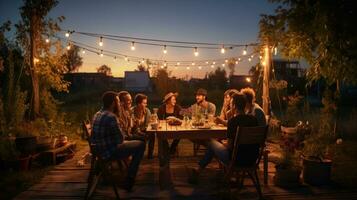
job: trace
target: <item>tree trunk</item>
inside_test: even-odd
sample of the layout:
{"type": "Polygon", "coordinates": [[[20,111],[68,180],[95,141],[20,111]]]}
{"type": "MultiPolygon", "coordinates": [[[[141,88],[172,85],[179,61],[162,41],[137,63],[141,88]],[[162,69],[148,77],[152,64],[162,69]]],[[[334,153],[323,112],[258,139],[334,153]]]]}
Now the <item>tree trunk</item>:
{"type": "Polygon", "coordinates": [[[39,85],[39,79],[38,74],[36,69],[37,67],[37,63],[35,62],[35,58],[38,59],[37,52],[37,47],[36,43],[38,39],[39,34],[37,29],[38,25],[39,24],[38,19],[35,14],[32,14],[30,24],[30,70],[32,85],[32,102],[31,117],[32,119],[36,119],[40,114],[40,106],[39,85]]]}

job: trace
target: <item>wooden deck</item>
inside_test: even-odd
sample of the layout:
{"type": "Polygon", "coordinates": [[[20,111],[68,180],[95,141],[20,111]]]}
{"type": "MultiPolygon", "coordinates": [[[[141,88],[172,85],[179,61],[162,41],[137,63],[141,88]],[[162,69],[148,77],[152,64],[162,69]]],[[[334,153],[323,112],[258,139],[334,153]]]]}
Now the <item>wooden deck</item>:
{"type": "MultiPolygon", "coordinates": [[[[210,164],[205,172],[200,179],[200,183],[194,186],[187,183],[187,172],[186,168],[196,166],[198,158],[192,156],[192,144],[187,141],[181,141],[180,146],[180,157],[171,160],[171,169],[173,178],[174,188],[170,190],[160,190],[158,181],[159,173],[159,166],[157,157],[151,160],[144,159],[140,167],[133,193],[128,193],[119,188],[120,196],[123,199],[229,199],[229,197],[233,197],[237,199],[257,199],[257,195],[255,189],[250,181],[246,179],[245,186],[240,192],[234,191],[229,194],[222,184],[222,172],[218,167],[217,162],[210,164]]],[[[89,149],[83,149],[76,153],[75,157],[57,166],[51,171],[37,184],[31,187],[26,191],[18,195],[15,199],[83,199],[86,188],[86,181],[90,165],[86,163],[84,167],[76,167],[77,162],[89,149]]],[[[342,189],[330,186],[320,187],[313,187],[304,185],[296,189],[288,190],[276,187],[272,184],[272,177],[274,174],[273,164],[269,164],[269,184],[266,186],[262,185],[265,199],[288,199],[292,200],[301,199],[357,199],[357,190],[353,191],[342,189]]],[[[94,194],[92,199],[114,199],[114,193],[110,185],[100,184],[94,194]]],[[[117,179],[120,180],[121,175],[116,175],[117,179]]],[[[261,183],[263,177],[261,172],[261,183]]]]}

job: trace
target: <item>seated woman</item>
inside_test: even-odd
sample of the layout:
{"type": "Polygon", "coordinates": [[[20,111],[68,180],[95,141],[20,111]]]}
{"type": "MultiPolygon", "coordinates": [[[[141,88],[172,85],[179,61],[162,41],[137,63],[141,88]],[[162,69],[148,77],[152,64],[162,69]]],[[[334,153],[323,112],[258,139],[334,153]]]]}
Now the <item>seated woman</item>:
{"type": "Polygon", "coordinates": [[[132,129],[133,137],[136,139],[146,141],[148,140],[148,157],[149,159],[153,157],[153,153],[154,145],[155,138],[154,135],[146,135],[146,129],[150,120],[151,115],[150,111],[147,107],[147,101],[148,99],[146,95],[140,93],[136,95],[134,99],[135,105],[132,109],[133,128],[132,129]]]}
{"type": "MultiPolygon", "coordinates": [[[[161,120],[163,120],[167,118],[168,117],[173,116],[177,118],[181,119],[184,117],[180,114],[182,107],[175,103],[178,95],[178,93],[174,93],[170,92],[171,93],[166,94],[163,100],[163,104],[159,107],[158,114],[158,118],[161,120]]],[[[174,154],[176,151],[178,144],[180,140],[178,139],[174,139],[170,147],[170,154],[174,154]]]]}
{"type": "MultiPolygon", "coordinates": [[[[202,160],[200,160],[197,168],[192,170],[192,174],[190,176],[188,181],[193,184],[198,182],[198,177],[199,175],[211,161],[215,155],[222,163],[228,165],[231,159],[231,155],[236,134],[237,127],[246,127],[257,126],[258,124],[257,120],[254,116],[245,114],[245,108],[247,101],[245,95],[241,93],[237,93],[232,96],[231,107],[234,116],[228,121],[227,128],[227,140],[219,141],[212,139],[208,142],[207,146],[207,150],[202,160]]],[[[254,151],[254,149],[249,148],[243,150],[254,151]]]]}
{"type": "Polygon", "coordinates": [[[233,113],[231,109],[230,104],[232,97],[234,94],[239,92],[238,90],[234,89],[228,89],[224,94],[224,100],[221,112],[219,117],[215,118],[215,123],[220,124],[224,124],[222,125],[227,126],[227,121],[233,117],[233,113]]]}

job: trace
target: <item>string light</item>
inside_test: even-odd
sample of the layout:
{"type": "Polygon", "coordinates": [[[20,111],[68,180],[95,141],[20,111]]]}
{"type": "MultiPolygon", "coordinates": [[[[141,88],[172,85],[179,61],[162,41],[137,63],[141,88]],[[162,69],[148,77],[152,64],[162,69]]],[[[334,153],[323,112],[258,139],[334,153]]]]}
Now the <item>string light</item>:
{"type": "Polygon", "coordinates": [[[199,54],[197,47],[194,47],[194,55],[197,57],[199,54]]]}
{"type": "Polygon", "coordinates": [[[66,50],[69,50],[71,49],[71,46],[69,42],[66,48],[68,49],[66,50]]]}
{"type": "Polygon", "coordinates": [[[188,70],[191,68],[188,66],[185,68],[188,70]]]}
{"type": "Polygon", "coordinates": [[[167,54],[167,52],[166,45],[164,45],[163,53],[166,54],[167,54]]]}
{"type": "Polygon", "coordinates": [[[226,58],[225,63],[228,63],[228,60],[226,58]]]}
{"type": "Polygon", "coordinates": [[[49,43],[50,41],[49,37],[48,39],[47,37],[45,40],[46,43],[49,43]]]}
{"type": "Polygon", "coordinates": [[[165,68],[167,66],[167,62],[165,60],[164,64],[165,68]]]}
{"type": "Polygon", "coordinates": [[[131,45],[131,50],[134,51],[135,49],[135,42],[132,42],[131,45]]]}
{"type": "Polygon", "coordinates": [[[99,46],[101,46],[102,48],[103,44],[103,37],[102,36],[100,37],[99,46]]]}
{"type": "Polygon", "coordinates": [[[262,59],[262,56],[260,54],[259,59],[262,59]]]}
{"type": "Polygon", "coordinates": [[[225,53],[225,49],[223,44],[221,50],[221,54],[224,54],[225,53]]]}
{"type": "Polygon", "coordinates": [[[104,56],[103,51],[104,50],[101,50],[100,57],[103,57],[104,56]]]}
{"type": "Polygon", "coordinates": [[[214,65],[211,65],[211,68],[214,68],[214,65]]]}
{"type": "Polygon", "coordinates": [[[254,54],[253,54],[249,57],[253,58],[254,56],[254,54]]]}
{"type": "Polygon", "coordinates": [[[225,67],[225,64],[223,62],[222,67],[225,67]]]}
{"type": "Polygon", "coordinates": [[[197,68],[200,70],[203,68],[200,66],[197,68]]]}
{"type": "Polygon", "coordinates": [[[82,54],[85,54],[86,52],[84,48],[82,51],[82,54]]]}
{"type": "Polygon", "coordinates": [[[67,37],[67,39],[70,35],[69,31],[65,33],[65,37],[67,37]]]}
{"type": "Polygon", "coordinates": [[[34,60],[33,60],[35,64],[39,62],[39,59],[38,58],[34,58],[34,60]]]}
{"type": "Polygon", "coordinates": [[[235,64],[238,64],[238,61],[235,61],[235,64]]]}
{"type": "Polygon", "coordinates": [[[214,65],[217,63],[215,62],[211,63],[214,65]]]}
{"type": "Polygon", "coordinates": [[[248,61],[251,62],[251,58],[248,58],[248,61]]]}
{"type": "Polygon", "coordinates": [[[247,77],[246,80],[249,84],[251,82],[251,78],[249,77],[247,77]]]}
{"type": "Polygon", "coordinates": [[[243,55],[246,55],[247,53],[247,45],[246,45],[244,50],[243,51],[243,55]]]}
{"type": "Polygon", "coordinates": [[[165,67],[162,65],[159,67],[162,69],[165,67]]]}
{"type": "Polygon", "coordinates": [[[238,61],[241,61],[241,58],[239,56],[238,61]]]}
{"type": "Polygon", "coordinates": [[[193,62],[190,64],[193,66],[196,64],[193,62]]]}
{"type": "Polygon", "coordinates": [[[177,62],[177,65],[180,65],[180,62],[177,62]]]}
{"type": "Polygon", "coordinates": [[[207,61],[204,63],[209,64],[209,62],[207,61]]]}
{"type": "Polygon", "coordinates": [[[127,56],[125,56],[124,60],[128,62],[129,61],[127,56]]]}
{"type": "Polygon", "coordinates": [[[141,64],[144,64],[145,60],[144,57],[141,62],[141,64]]]}

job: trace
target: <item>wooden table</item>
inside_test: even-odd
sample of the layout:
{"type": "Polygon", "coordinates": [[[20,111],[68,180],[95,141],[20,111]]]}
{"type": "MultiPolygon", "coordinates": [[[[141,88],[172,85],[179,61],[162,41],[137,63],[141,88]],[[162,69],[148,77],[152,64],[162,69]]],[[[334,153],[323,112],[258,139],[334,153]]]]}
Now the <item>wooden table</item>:
{"type": "Polygon", "coordinates": [[[222,138],[226,138],[226,134],[227,128],[223,126],[219,126],[215,125],[208,129],[198,128],[193,128],[190,126],[171,126],[167,124],[165,120],[162,120],[157,130],[151,128],[150,124],[146,132],[151,133],[155,133],[158,140],[158,153],[160,168],[159,178],[160,188],[163,189],[168,189],[172,188],[172,181],[170,169],[170,159],[169,146],[168,139],[201,139],[222,138]]]}

